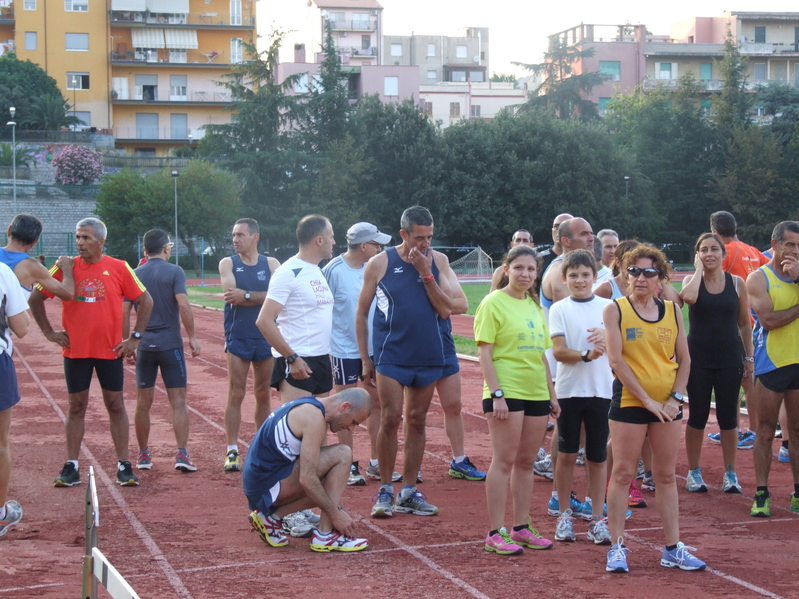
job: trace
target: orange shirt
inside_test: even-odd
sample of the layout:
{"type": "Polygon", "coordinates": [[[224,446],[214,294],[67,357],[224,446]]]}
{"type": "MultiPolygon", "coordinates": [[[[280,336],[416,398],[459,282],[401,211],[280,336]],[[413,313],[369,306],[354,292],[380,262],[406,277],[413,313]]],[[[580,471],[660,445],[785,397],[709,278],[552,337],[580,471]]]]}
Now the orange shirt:
{"type": "Polygon", "coordinates": [[[726,254],[721,268],[726,272],[740,277],[745,281],[749,275],[770,260],[758,250],[756,248],[739,241],[732,241],[725,245],[726,254]]]}
{"type": "MultiPolygon", "coordinates": [[[[122,341],[122,306],[123,298],[136,299],[145,291],[144,285],[140,282],[127,262],[104,255],[98,263],[88,264],[78,257],[74,258],[73,275],[75,282],[75,292],[73,301],[63,302],[62,315],[62,325],[70,337],[70,347],[64,349],[62,353],[66,357],[77,359],[82,358],[112,359],[117,358],[113,349],[122,341]]],[[[52,276],[61,282],[64,273],[55,265],[51,270],[52,276]]],[[[48,298],[53,298],[52,294],[40,288],[48,298]]]]}

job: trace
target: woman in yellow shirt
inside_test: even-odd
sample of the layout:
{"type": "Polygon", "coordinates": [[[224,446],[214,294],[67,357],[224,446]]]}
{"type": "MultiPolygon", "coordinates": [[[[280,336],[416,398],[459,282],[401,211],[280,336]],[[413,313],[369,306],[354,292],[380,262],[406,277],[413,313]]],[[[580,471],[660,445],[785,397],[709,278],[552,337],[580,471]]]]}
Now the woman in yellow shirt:
{"type": "Polygon", "coordinates": [[[659,286],[668,281],[668,261],[662,252],[649,245],[641,245],[625,255],[623,265],[629,278],[628,296],[617,299],[604,309],[607,354],[616,377],[609,418],[614,464],[608,488],[608,524],[612,539],[616,539],[608,554],[606,572],[629,572],[623,539],[629,482],[636,474],[638,459],[644,439],[648,436],[651,449],[658,510],[663,524],[666,545],[660,562],[662,566],[687,570],[704,570],[705,563],[693,556],[679,538],[679,510],[675,471],[681,435],[682,403],[690,369],[690,360],[682,316],[674,302],[658,299],[659,286]]]}

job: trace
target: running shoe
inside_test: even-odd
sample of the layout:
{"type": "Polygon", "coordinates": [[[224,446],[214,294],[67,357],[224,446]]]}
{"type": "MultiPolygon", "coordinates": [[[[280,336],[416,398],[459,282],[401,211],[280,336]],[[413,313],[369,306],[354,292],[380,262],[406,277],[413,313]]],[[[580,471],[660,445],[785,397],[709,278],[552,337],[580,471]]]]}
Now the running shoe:
{"type": "Polygon", "coordinates": [[[529,548],[542,550],[551,548],[553,543],[547,539],[543,538],[536,529],[532,527],[531,520],[528,515],[528,522],[526,527],[520,530],[511,530],[510,537],[512,541],[518,544],[529,548]]]}
{"type": "MultiPolygon", "coordinates": [[[[709,440],[713,443],[718,444],[722,443],[721,442],[721,436],[720,432],[716,432],[718,433],[710,433],[707,435],[709,440]]],[[[741,434],[739,430],[739,439],[741,436],[741,434]]]]}
{"type": "Polygon", "coordinates": [[[643,496],[640,490],[637,486],[634,481],[632,481],[629,488],[628,506],[630,507],[643,508],[647,507],[647,501],[643,496]]]}
{"type": "Polygon", "coordinates": [[[540,447],[538,451],[537,456],[535,461],[539,461],[544,459],[547,456],[546,451],[544,447],[540,447]]]}
{"type": "Polygon", "coordinates": [[[121,486],[139,486],[139,480],[133,472],[131,463],[126,460],[119,462],[117,472],[117,483],[121,486]]]}
{"type": "Polygon", "coordinates": [[[297,512],[284,516],[282,520],[282,526],[284,533],[296,538],[308,537],[312,534],[314,527],[308,521],[303,512],[297,512]]]}
{"type": "Polygon", "coordinates": [[[61,471],[59,476],[54,481],[54,487],[60,487],[66,486],[69,487],[81,483],[79,471],[72,462],[66,462],[61,471]]]}
{"type": "Polygon", "coordinates": [[[226,457],[224,463],[224,472],[236,472],[241,471],[242,466],[241,457],[239,453],[236,449],[232,449],[227,452],[226,457]]]}
{"type": "MultiPolygon", "coordinates": [[[[756,492],[751,510],[750,515],[754,517],[770,517],[771,513],[770,509],[771,505],[770,492],[761,490],[756,492]]],[[[793,499],[792,501],[792,508],[793,506],[793,499]]]]}
{"type": "Polygon", "coordinates": [[[23,510],[20,504],[17,501],[12,500],[5,502],[5,517],[0,522],[0,537],[4,536],[11,527],[16,525],[21,521],[23,514],[23,510]]]}
{"type": "Polygon", "coordinates": [[[669,568],[678,568],[685,571],[701,571],[706,568],[706,564],[691,554],[689,550],[696,550],[695,548],[686,546],[681,542],[678,542],[677,547],[672,550],[664,549],[661,560],[660,565],[669,568]]]}
{"type": "Polygon", "coordinates": [[[748,450],[753,448],[756,436],[755,432],[750,430],[745,433],[739,434],[738,449],[748,450]]]}
{"type": "Polygon", "coordinates": [[[580,448],[577,453],[575,464],[579,466],[584,466],[585,464],[586,459],[585,454],[585,448],[580,448]]]}
{"type": "Polygon", "coordinates": [[[394,510],[403,513],[407,513],[422,516],[433,516],[439,514],[439,508],[426,502],[426,496],[422,493],[414,489],[414,491],[403,497],[401,491],[397,496],[394,510]]]}
{"type": "Polygon", "coordinates": [[[347,483],[348,486],[365,486],[366,482],[365,477],[360,473],[359,464],[357,460],[351,464],[351,467],[347,483]]]}
{"type": "Polygon", "coordinates": [[[572,509],[567,509],[558,517],[555,534],[555,540],[563,542],[574,542],[576,539],[573,526],[572,509]]]}
{"type": "Polygon", "coordinates": [[[259,516],[257,511],[254,511],[249,514],[249,519],[252,529],[259,534],[260,537],[264,542],[273,547],[282,547],[287,545],[289,540],[283,533],[282,524],[281,520],[273,519],[271,516],[266,518],[266,523],[263,522],[259,516]]]}
{"type": "Polygon", "coordinates": [[[376,501],[371,511],[371,517],[384,518],[392,517],[395,505],[393,493],[388,490],[381,489],[372,499],[376,501]]]}
{"type": "Polygon", "coordinates": [[[320,515],[316,514],[310,509],[306,509],[299,512],[304,516],[308,523],[315,527],[319,525],[321,519],[320,515]]]}
{"type": "Polygon", "coordinates": [[[149,448],[144,449],[139,451],[137,457],[137,469],[142,470],[150,470],[152,467],[152,457],[149,448]]]}
{"type": "Polygon", "coordinates": [[[651,471],[648,471],[644,473],[640,489],[654,492],[656,489],[654,478],[651,471]]]}
{"type": "Polygon", "coordinates": [[[513,542],[510,536],[502,526],[495,535],[488,534],[486,538],[484,547],[486,551],[496,553],[500,555],[517,555],[523,553],[523,547],[513,542]]]}
{"type": "Polygon", "coordinates": [[[778,461],[782,463],[790,463],[790,456],[789,451],[787,447],[781,446],[778,453],[778,461]]]}
{"type": "Polygon", "coordinates": [[[790,510],[794,512],[799,512],[799,497],[792,493],[790,497],[791,501],[790,506],[790,510]]]}
{"type": "MultiPolygon", "coordinates": [[[[582,515],[587,512],[588,516],[587,520],[591,519],[592,506],[586,502],[585,504],[579,501],[573,491],[570,497],[570,505],[569,509],[575,514],[578,514],[585,519],[587,519],[582,515]]],[[[547,510],[549,516],[555,517],[559,517],[561,513],[559,505],[559,500],[552,497],[550,497],[547,510]]]]}
{"type": "Polygon", "coordinates": [[[175,469],[181,471],[185,473],[195,472],[197,468],[190,458],[187,450],[181,449],[177,451],[175,458],[175,469]]]}
{"type": "MultiPolygon", "coordinates": [[[[629,508],[626,512],[625,516],[625,520],[629,520],[631,517],[633,513],[629,508]]],[[[603,510],[603,517],[607,519],[607,503],[604,503],[603,510]]]]}
{"type": "Polygon", "coordinates": [[[628,573],[629,570],[626,557],[629,550],[623,545],[623,538],[619,537],[616,544],[611,545],[611,547],[608,553],[606,569],[607,572],[622,573],[628,573]]]}
{"type": "Polygon", "coordinates": [[[642,460],[639,460],[638,464],[638,468],[637,472],[636,479],[642,479],[644,478],[646,473],[644,464],[642,460]]]}
{"type": "Polygon", "coordinates": [[[612,541],[608,528],[606,518],[598,518],[591,521],[587,534],[587,539],[597,545],[610,545],[612,541]]]}
{"type": "Polygon", "coordinates": [[[738,480],[736,472],[732,470],[729,465],[723,477],[722,490],[724,493],[737,494],[742,494],[742,488],[738,480]]]}
{"type": "Polygon", "coordinates": [[[361,538],[355,538],[345,535],[334,529],[329,533],[322,533],[314,528],[313,539],[310,545],[311,550],[317,552],[331,552],[335,551],[344,552],[354,552],[361,551],[369,547],[368,540],[361,538]]]}
{"type": "Polygon", "coordinates": [[[467,456],[462,462],[457,463],[453,460],[450,462],[449,475],[454,478],[465,479],[471,481],[484,481],[486,477],[486,473],[478,470],[471,462],[467,456]]]}
{"type": "Polygon", "coordinates": [[[695,468],[697,469],[689,470],[686,479],[686,489],[690,492],[698,493],[699,492],[706,493],[708,489],[702,477],[701,468],[695,468]]]}
{"type": "Polygon", "coordinates": [[[416,483],[418,484],[422,484],[424,482],[423,480],[422,469],[420,468],[418,472],[417,477],[416,483]]]}
{"type": "Polygon", "coordinates": [[[535,474],[552,480],[553,476],[552,464],[550,455],[546,455],[544,459],[535,461],[534,464],[533,470],[535,474]]]}
{"type": "MultiPolygon", "coordinates": [[[[379,464],[373,466],[370,461],[367,467],[366,472],[366,477],[370,479],[380,481],[380,477],[379,464]]],[[[399,482],[403,479],[401,473],[393,472],[391,481],[392,483],[399,482]]]]}

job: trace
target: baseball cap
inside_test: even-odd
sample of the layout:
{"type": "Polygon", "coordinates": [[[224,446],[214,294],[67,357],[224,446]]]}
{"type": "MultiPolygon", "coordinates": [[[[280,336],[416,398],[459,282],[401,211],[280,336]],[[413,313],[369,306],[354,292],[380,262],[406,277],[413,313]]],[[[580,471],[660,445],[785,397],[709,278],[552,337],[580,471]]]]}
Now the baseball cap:
{"type": "Polygon", "coordinates": [[[380,232],[376,226],[367,222],[360,222],[351,226],[347,232],[347,240],[348,244],[354,245],[366,242],[375,241],[383,246],[387,244],[391,241],[391,236],[384,233],[380,232]]]}

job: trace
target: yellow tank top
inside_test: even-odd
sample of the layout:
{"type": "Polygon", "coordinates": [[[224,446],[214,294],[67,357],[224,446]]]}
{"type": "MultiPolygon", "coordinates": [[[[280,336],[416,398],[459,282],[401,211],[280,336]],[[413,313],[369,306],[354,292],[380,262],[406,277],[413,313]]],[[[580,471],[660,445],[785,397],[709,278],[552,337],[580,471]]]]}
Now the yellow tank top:
{"type": "MultiPolygon", "coordinates": [[[[665,310],[663,317],[657,322],[644,321],[634,309],[626,296],[615,300],[620,312],[620,326],[622,338],[622,357],[632,370],[638,381],[652,399],[664,404],[672,390],[678,365],[674,360],[676,342],[679,330],[673,302],[664,300],[665,310]]],[[[621,398],[621,407],[645,407],[625,386],[621,398]]]]}
{"type": "MultiPolygon", "coordinates": [[[[786,325],[766,332],[757,322],[755,338],[755,374],[759,375],[788,365],[799,364],[799,318],[786,325]]],[[[799,285],[793,282],[780,279],[770,266],[766,265],[760,267],[767,279],[768,294],[772,301],[774,311],[782,311],[799,304],[799,285]]]]}

